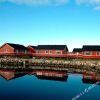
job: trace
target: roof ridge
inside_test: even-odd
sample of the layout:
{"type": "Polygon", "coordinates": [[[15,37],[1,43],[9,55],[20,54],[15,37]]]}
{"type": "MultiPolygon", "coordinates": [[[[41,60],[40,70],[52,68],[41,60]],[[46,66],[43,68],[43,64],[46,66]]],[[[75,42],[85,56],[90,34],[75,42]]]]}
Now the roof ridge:
{"type": "Polygon", "coordinates": [[[5,43],[7,44],[18,45],[25,46],[21,44],[10,43],[5,43]]]}

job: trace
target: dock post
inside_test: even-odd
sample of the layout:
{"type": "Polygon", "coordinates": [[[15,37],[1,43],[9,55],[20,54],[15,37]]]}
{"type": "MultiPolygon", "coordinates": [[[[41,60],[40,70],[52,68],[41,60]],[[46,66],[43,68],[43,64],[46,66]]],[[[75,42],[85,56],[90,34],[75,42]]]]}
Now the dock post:
{"type": "Polygon", "coordinates": [[[25,69],[26,62],[27,61],[23,60],[23,66],[25,69]]]}

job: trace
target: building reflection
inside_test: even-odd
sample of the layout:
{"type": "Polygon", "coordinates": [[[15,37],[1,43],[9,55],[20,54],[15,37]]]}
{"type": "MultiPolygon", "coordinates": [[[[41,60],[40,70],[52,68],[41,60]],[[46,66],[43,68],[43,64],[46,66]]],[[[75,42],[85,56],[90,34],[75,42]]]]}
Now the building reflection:
{"type": "MultiPolygon", "coordinates": [[[[95,84],[96,82],[100,82],[100,75],[95,74],[93,75],[87,74],[83,74],[82,82],[88,84],[95,84]]],[[[99,83],[99,85],[100,85],[100,84],[99,83]]]]}
{"type": "MultiPolygon", "coordinates": [[[[68,74],[71,74],[66,72],[68,71],[55,71],[45,70],[41,70],[37,69],[39,70],[23,71],[25,72],[21,71],[9,70],[0,70],[0,77],[1,75],[4,79],[9,80],[10,80],[21,77],[25,75],[33,75],[39,79],[44,80],[48,80],[61,81],[66,82],[68,78],[68,74]]],[[[82,75],[82,82],[85,84],[93,84],[97,82],[100,82],[100,74],[97,74],[93,72],[91,73],[81,73],[82,75]]],[[[77,74],[79,74],[78,72],[77,74]]],[[[76,75],[76,72],[75,73],[76,75]]]]}
{"type": "Polygon", "coordinates": [[[27,75],[23,72],[16,72],[13,70],[0,70],[0,77],[1,75],[4,79],[9,80],[10,80],[21,77],[25,75],[27,75]]]}
{"type": "Polygon", "coordinates": [[[41,70],[43,71],[35,70],[31,71],[31,73],[29,72],[17,72],[13,70],[0,70],[0,77],[1,75],[4,79],[9,80],[10,80],[21,77],[27,74],[28,75],[33,75],[37,77],[39,79],[51,80],[62,81],[67,81],[68,76],[67,73],[68,72],[54,71],[45,71],[41,70]]]}
{"type": "Polygon", "coordinates": [[[67,81],[68,76],[67,72],[63,72],[53,71],[37,71],[35,76],[39,79],[49,80],[62,81],[67,81]]]}

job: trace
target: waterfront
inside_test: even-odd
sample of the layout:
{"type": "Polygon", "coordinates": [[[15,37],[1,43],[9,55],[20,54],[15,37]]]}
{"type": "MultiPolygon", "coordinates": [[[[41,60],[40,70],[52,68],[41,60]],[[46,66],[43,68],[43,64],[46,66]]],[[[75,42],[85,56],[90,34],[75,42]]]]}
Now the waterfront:
{"type": "Polygon", "coordinates": [[[0,58],[0,69],[16,70],[32,70],[36,69],[43,70],[49,70],[60,71],[58,70],[63,71],[71,72],[75,71],[73,72],[84,73],[88,73],[95,72],[96,74],[100,74],[100,60],[93,60],[87,59],[89,60],[79,59],[59,59],[55,58],[57,59],[51,58],[33,58],[27,59],[12,57],[8,57],[6,58],[0,58]]]}
{"type": "MultiPolygon", "coordinates": [[[[47,77],[43,77],[41,78],[37,77],[36,73],[34,74],[27,73],[27,74],[21,72],[15,73],[11,73],[14,71],[8,71],[8,73],[7,72],[7,69],[6,72],[7,76],[4,74],[3,73],[1,77],[0,75],[0,100],[72,100],[72,98],[79,94],[83,91],[87,89],[89,87],[96,83],[97,81],[92,82],[92,78],[89,79],[89,77],[86,79],[85,80],[82,74],[76,74],[61,72],[55,72],[55,73],[51,71],[45,71],[45,75],[40,73],[44,73],[44,71],[38,71],[37,74],[40,75],[44,75],[47,77]],[[63,79],[64,76],[69,76],[64,80],[61,80],[61,78],[63,79]],[[48,77],[49,75],[49,79],[48,77]],[[55,77],[57,78],[54,78],[55,77]]],[[[98,83],[94,88],[87,92],[78,99],[80,100],[100,100],[100,86],[98,83]]]]}

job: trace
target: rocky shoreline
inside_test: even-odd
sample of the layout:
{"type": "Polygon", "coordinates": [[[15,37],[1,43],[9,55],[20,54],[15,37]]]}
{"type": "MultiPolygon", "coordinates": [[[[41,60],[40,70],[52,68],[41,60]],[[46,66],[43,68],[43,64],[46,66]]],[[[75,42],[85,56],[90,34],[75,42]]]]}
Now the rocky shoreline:
{"type": "Polygon", "coordinates": [[[83,70],[88,71],[94,71],[100,73],[100,60],[91,60],[75,59],[58,59],[60,60],[56,59],[40,58],[36,59],[38,58],[31,58],[27,59],[19,58],[0,58],[0,68],[9,69],[19,69],[17,68],[22,69],[36,69],[34,68],[41,69],[46,69],[50,70],[48,69],[59,70],[69,70],[67,69],[71,68],[69,69],[74,68],[77,70],[80,69],[80,71],[85,71],[83,70]],[[36,66],[38,67],[33,67],[36,66]]]}

